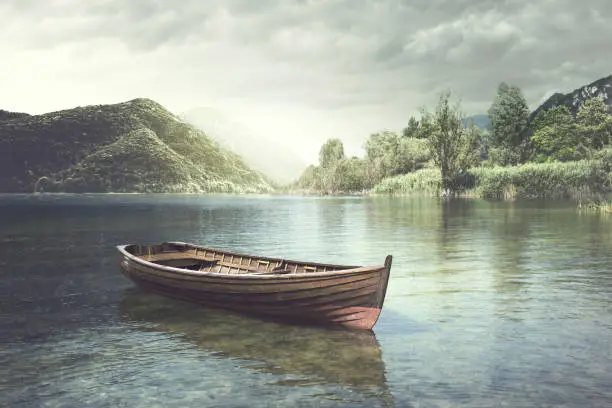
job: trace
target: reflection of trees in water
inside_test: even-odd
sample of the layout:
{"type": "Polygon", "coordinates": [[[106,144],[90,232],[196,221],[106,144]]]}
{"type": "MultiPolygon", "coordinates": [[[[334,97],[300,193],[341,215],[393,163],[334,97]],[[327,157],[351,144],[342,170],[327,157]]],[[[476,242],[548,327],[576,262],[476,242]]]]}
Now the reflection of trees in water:
{"type": "Polygon", "coordinates": [[[398,230],[408,233],[416,229],[428,229],[437,223],[439,212],[437,208],[438,202],[437,198],[423,197],[374,197],[370,198],[364,198],[363,203],[365,207],[368,224],[373,227],[379,227],[381,232],[386,233],[391,230],[398,230]]]}
{"type": "MultiPolygon", "coordinates": [[[[351,220],[347,219],[346,206],[350,204],[350,199],[333,197],[334,198],[321,198],[315,201],[316,205],[317,223],[316,227],[318,232],[317,241],[321,241],[325,250],[325,257],[330,260],[330,255],[335,255],[346,259],[346,248],[351,245],[350,238],[350,233],[356,226],[352,224],[358,221],[351,218],[351,220]]],[[[347,262],[346,260],[339,262],[347,262]]]]}
{"type": "Polygon", "coordinates": [[[559,291],[564,287],[575,290],[578,281],[599,292],[602,288],[611,286],[606,273],[597,273],[597,270],[607,270],[612,262],[612,224],[601,223],[599,217],[581,219],[581,215],[574,209],[557,203],[532,202],[498,204],[489,211],[491,266],[494,288],[498,294],[496,301],[500,308],[499,313],[518,319],[518,313],[527,310],[531,302],[555,294],[563,296],[559,291]]]}
{"type": "Polygon", "coordinates": [[[119,307],[122,320],[143,331],[162,332],[181,335],[186,341],[218,356],[229,357],[244,368],[277,375],[292,374],[302,378],[290,381],[292,386],[310,386],[314,384],[336,384],[360,392],[369,397],[381,398],[386,405],[394,403],[386,384],[385,367],[379,345],[373,332],[340,330],[283,324],[256,319],[220,310],[215,310],[172,300],[136,290],[127,291],[119,307]]]}
{"type": "Polygon", "coordinates": [[[198,218],[194,224],[198,229],[198,233],[194,240],[204,245],[249,253],[264,253],[270,256],[281,256],[302,240],[308,240],[310,232],[313,228],[311,220],[316,219],[315,209],[310,199],[286,198],[253,198],[213,199],[198,208],[198,218]]]}
{"type": "Polygon", "coordinates": [[[612,217],[603,214],[576,212],[575,216],[570,218],[561,214],[551,214],[549,223],[556,225],[555,236],[561,245],[548,244],[551,249],[556,249],[556,254],[548,257],[549,281],[557,287],[567,290],[575,290],[580,288],[580,296],[574,296],[570,302],[586,301],[594,303],[595,309],[604,306],[610,311],[609,300],[612,296],[612,285],[610,265],[612,265],[612,217]]]}
{"type": "Polygon", "coordinates": [[[488,212],[490,262],[492,287],[498,293],[494,300],[497,307],[497,313],[505,317],[520,321],[520,313],[526,311],[527,303],[531,296],[528,291],[531,281],[531,272],[528,266],[531,247],[531,220],[525,213],[516,209],[514,203],[503,203],[503,208],[493,207],[488,212]]]}
{"type": "Polygon", "coordinates": [[[580,211],[571,203],[531,201],[505,202],[463,199],[443,200],[432,198],[409,197],[393,198],[378,197],[364,200],[365,213],[372,239],[386,242],[395,255],[390,293],[428,296],[434,293],[483,291],[472,300],[467,296],[447,296],[436,298],[435,303],[447,302],[450,308],[458,306],[454,302],[486,300],[481,307],[493,306],[492,312],[505,318],[520,319],[533,310],[533,306],[551,299],[564,299],[564,305],[578,304],[578,297],[600,303],[604,297],[600,293],[611,293],[610,268],[612,261],[612,217],[580,211]],[[392,280],[403,272],[405,277],[409,274],[410,280],[392,280]]]}
{"type": "Polygon", "coordinates": [[[433,275],[460,272],[457,262],[470,263],[478,250],[472,243],[474,232],[473,224],[479,203],[473,200],[459,199],[444,200],[432,197],[378,197],[363,201],[372,238],[389,242],[389,246],[398,254],[396,262],[398,266],[404,263],[417,276],[433,275]]]}
{"type": "MultiPolygon", "coordinates": [[[[579,224],[581,228],[576,233],[577,236],[584,239],[584,247],[588,254],[584,257],[612,259],[612,215],[588,212],[581,211],[578,214],[579,219],[585,220],[579,224]]],[[[612,264],[611,261],[608,265],[612,264]]]]}
{"type": "Polygon", "coordinates": [[[439,217],[439,212],[436,206],[436,199],[427,197],[373,197],[364,199],[363,203],[366,233],[368,241],[382,245],[395,255],[394,265],[399,266],[404,262],[413,263],[422,256],[428,256],[433,250],[431,243],[439,217]]]}
{"type": "Polygon", "coordinates": [[[318,252],[311,255],[320,258],[324,253],[332,256],[327,258],[330,262],[359,264],[364,265],[381,265],[386,254],[399,255],[397,248],[410,241],[408,236],[404,234],[401,226],[393,221],[397,214],[393,213],[395,204],[384,197],[368,198],[357,197],[353,198],[337,197],[317,200],[316,205],[318,226],[316,239],[318,248],[318,252]]]}
{"type": "Polygon", "coordinates": [[[527,260],[526,253],[530,246],[530,219],[522,213],[517,212],[510,203],[508,207],[491,214],[489,225],[491,256],[491,262],[494,274],[496,288],[500,291],[517,290],[526,284],[529,272],[526,267],[527,260]]]}
{"type": "Polygon", "coordinates": [[[342,230],[346,225],[346,205],[350,203],[350,200],[341,198],[322,198],[317,201],[318,222],[320,231],[323,234],[333,234],[342,230]]]}
{"type": "Polygon", "coordinates": [[[444,262],[453,261],[465,251],[474,251],[476,248],[471,247],[472,237],[474,233],[473,224],[476,203],[472,200],[460,199],[446,199],[435,202],[439,212],[439,221],[437,227],[437,248],[439,260],[444,262]]]}
{"type": "Polygon", "coordinates": [[[207,206],[198,210],[199,214],[197,224],[200,228],[199,242],[207,246],[238,250],[244,250],[252,247],[256,237],[268,236],[270,230],[279,231],[275,225],[283,220],[282,213],[273,218],[266,214],[267,208],[253,203],[242,202],[238,200],[230,205],[222,206],[207,206]]]}

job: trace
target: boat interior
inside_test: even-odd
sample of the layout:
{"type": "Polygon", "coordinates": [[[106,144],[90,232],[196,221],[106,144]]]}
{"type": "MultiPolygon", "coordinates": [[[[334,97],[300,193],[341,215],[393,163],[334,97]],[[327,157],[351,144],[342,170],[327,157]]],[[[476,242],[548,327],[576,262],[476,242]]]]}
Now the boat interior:
{"type": "Polygon", "coordinates": [[[165,266],[204,272],[228,274],[270,275],[299,274],[336,271],[357,268],[358,266],[335,265],[294,261],[276,258],[260,257],[249,255],[238,254],[231,252],[181,243],[164,243],[157,245],[129,245],[124,249],[129,253],[146,261],[165,266]]]}

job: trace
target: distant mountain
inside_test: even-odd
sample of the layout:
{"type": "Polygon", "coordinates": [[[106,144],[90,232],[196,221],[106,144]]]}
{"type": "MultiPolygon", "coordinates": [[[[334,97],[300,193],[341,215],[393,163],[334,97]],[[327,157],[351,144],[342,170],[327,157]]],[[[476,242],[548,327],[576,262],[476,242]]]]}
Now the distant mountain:
{"type": "Polygon", "coordinates": [[[556,93],[550,97],[534,111],[530,114],[530,120],[534,118],[540,111],[563,105],[567,107],[574,116],[586,100],[595,97],[601,97],[608,106],[612,105],[612,75],[600,79],[566,94],[556,93]]]}
{"type": "Polygon", "coordinates": [[[240,156],[222,147],[200,130],[184,122],[157,103],[148,99],[136,99],[124,103],[81,107],[39,115],[15,114],[3,111],[0,121],[0,192],[31,192],[35,191],[64,192],[254,192],[270,191],[272,187],[266,177],[249,167],[240,156]]]}
{"type": "Polygon", "coordinates": [[[464,125],[469,125],[471,122],[475,124],[474,125],[483,130],[488,130],[489,124],[490,126],[491,121],[488,114],[477,114],[470,116],[466,117],[463,121],[464,125]]]}
{"type": "Polygon", "coordinates": [[[222,145],[242,156],[249,165],[280,182],[290,182],[297,178],[307,165],[292,149],[289,136],[286,140],[273,140],[266,135],[258,134],[243,124],[230,118],[220,111],[209,107],[200,107],[192,109],[180,114],[181,119],[199,128],[222,145]]]}

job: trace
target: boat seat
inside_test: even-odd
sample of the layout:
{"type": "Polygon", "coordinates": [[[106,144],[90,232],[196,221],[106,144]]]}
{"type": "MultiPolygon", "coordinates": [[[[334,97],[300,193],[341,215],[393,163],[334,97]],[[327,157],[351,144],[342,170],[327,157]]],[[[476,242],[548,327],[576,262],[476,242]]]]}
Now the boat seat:
{"type": "Polygon", "coordinates": [[[287,274],[293,272],[289,269],[286,269],[286,262],[285,260],[281,260],[280,264],[272,269],[273,270],[265,271],[259,271],[255,273],[252,274],[254,275],[272,275],[283,274],[287,274]]]}
{"type": "Polygon", "coordinates": [[[284,269],[280,267],[277,267],[272,270],[268,271],[263,271],[255,273],[249,274],[252,275],[273,275],[288,274],[292,272],[292,271],[288,269],[284,269]]]}
{"type": "Polygon", "coordinates": [[[230,262],[224,261],[218,261],[217,264],[223,266],[228,267],[234,269],[238,269],[250,271],[260,271],[260,270],[257,266],[249,265],[245,265],[235,264],[230,262]]]}

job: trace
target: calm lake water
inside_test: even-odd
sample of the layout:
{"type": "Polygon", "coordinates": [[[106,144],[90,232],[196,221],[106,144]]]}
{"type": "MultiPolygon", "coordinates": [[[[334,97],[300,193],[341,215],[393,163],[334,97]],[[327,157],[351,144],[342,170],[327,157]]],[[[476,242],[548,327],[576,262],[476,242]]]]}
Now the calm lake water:
{"type": "Polygon", "coordinates": [[[0,204],[0,406],[13,407],[346,407],[455,407],[612,407],[612,216],[579,211],[572,203],[458,201],[445,204],[430,198],[338,198],[135,195],[3,195],[0,204]],[[138,291],[119,271],[115,245],[132,242],[179,240],[273,256],[340,263],[381,264],[387,254],[395,255],[385,308],[373,334],[278,324],[186,304],[138,291]]]}

